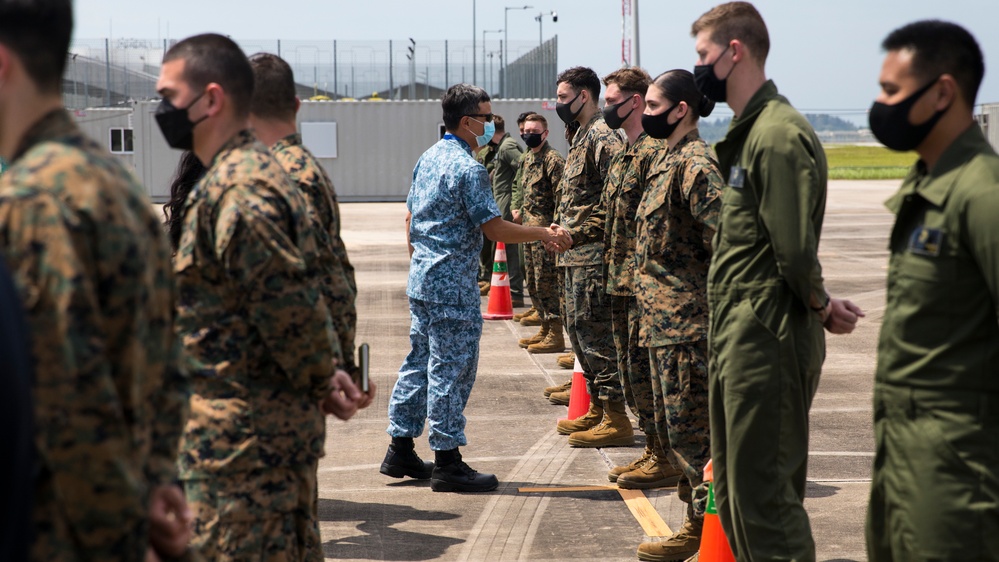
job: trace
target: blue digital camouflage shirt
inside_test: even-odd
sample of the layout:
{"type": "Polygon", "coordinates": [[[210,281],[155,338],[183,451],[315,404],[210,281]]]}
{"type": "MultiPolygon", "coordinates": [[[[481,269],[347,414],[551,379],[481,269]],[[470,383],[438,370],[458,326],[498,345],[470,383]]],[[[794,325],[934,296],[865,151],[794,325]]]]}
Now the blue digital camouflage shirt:
{"type": "Polygon", "coordinates": [[[414,248],[409,275],[407,293],[410,298],[431,302],[468,307],[478,314],[480,299],[477,284],[478,258],[482,245],[481,224],[500,216],[485,167],[473,158],[469,144],[452,134],[447,135],[424,153],[414,169],[412,185],[407,200],[407,206],[412,215],[410,227],[410,241],[414,248]]]}

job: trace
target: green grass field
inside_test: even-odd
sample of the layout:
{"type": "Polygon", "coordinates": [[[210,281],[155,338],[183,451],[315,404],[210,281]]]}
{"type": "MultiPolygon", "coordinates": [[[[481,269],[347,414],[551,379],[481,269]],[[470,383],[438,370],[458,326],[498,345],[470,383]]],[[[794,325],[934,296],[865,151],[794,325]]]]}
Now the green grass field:
{"type": "Polygon", "coordinates": [[[918,157],[915,152],[907,152],[903,153],[892,151],[882,146],[836,145],[825,147],[829,169],[829,179],[849,179],[853,180],[872,179],[903,179],[918,157]]]}

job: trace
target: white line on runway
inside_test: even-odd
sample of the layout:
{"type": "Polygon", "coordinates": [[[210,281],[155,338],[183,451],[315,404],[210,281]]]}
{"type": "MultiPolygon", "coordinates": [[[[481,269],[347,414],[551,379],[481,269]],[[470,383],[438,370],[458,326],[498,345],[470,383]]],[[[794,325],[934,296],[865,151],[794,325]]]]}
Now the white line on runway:
{"type": "Polygon", "coordinates": [[[835,457],[839,456],[846,457],[874,457],[876,453],[872,452],[846,451],[810,451],[809,456],[835,457]]]}

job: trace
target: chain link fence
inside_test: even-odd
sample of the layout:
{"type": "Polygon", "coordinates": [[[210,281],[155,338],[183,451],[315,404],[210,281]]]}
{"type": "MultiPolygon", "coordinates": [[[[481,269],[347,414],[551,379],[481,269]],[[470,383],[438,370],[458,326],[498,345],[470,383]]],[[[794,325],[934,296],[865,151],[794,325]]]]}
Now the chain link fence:
{"type": "MultiPolygon", "coordinates": [[[[540,51],[544,49],[545,65],[555,68],[555,38],[542,45],[532,41],[510,41],[508,45],[492,36],[482,42],[465,40],[414,41],[410,39],[374,41],[302,40],[293,39],[235,40],[247,55],[259,52],[277,53],[292,66],[301,97],[325,96],[331,99],[435,99],[449,85],[460,82],[476,83],[497,97],[502,97],[504,56],[509,58],[510,90],[519,93],[505,97],[534,97],[519,94],[531,91],[551,95],[554,73],[550,77],[539,71],[540,51]],[[522,71],[526,58],[530,58],[529,71],[522,71]]],[[[74,108],[123,106],[134,101],[156,99],[155,85],[163,54],[175,40],[164,39],[74,39],[70,49],[63,89],[66,107],[74,108]]]]}

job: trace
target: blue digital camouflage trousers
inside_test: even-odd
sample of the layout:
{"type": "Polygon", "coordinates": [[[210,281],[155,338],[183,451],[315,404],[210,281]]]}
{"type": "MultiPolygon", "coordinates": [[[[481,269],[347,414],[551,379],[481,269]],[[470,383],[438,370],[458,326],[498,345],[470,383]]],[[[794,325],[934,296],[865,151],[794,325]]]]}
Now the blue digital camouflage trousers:
{"type": "Polygon", "coordinates": [[[387,432],[394,437],[419,437],[422,433],[425,421],[429,423],[429,444],[432,451],[449,450],[466,445],[464,411],[476,376],[482,323],[480,309],[428,302],[410,298],[411,324],[410,334],[411,350],[400,369],[389,403],[389,425],[387,432]]]}

